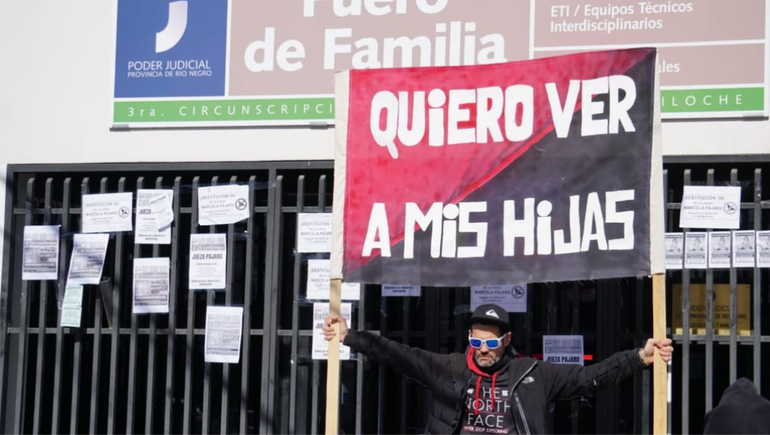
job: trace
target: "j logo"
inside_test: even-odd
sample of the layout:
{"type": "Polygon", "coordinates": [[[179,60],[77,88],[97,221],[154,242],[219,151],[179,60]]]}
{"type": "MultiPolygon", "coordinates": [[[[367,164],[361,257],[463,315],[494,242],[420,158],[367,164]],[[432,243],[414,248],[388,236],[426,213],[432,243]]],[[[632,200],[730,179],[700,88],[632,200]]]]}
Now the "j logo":
{"type": "Polygon", "coordinates": [[[164,52],[174,47],[181,39],[186,29],[187,21],[188,1],[174,1],[169,3],[169,9],[168,20],[165,28],[161,31],[156,33],[156,43],[155,52],[158,53],[164,52]]]}

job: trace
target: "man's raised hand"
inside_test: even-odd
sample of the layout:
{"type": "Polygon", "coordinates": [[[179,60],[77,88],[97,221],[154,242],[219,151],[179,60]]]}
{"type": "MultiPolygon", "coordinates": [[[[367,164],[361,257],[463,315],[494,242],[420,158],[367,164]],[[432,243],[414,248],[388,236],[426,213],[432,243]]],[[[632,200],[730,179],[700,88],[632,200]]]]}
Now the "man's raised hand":
{"type": "Polygon", "coordinates": [[[663,361],[667,363],[671,360],[674,349],[671,345],[673,340],[669,339],[660,340],[652,338],[648,339],[643,349],[639,353],[641,358],[644,360],[645,364],[649,365],[654,362],[654,349],[657,348],[660,356],[663,361]]]}
{"type": "Polygon", "coordinates": [[[343,317],[339,316],[330,316],[325,319],[323,328],[324,338],[327,341],[331,341],[335,337],[336,333],[334,329],[333,325],[339,323],[340,343],[343,343],[349,328],[348,327],[346,321],[343,317]]]}

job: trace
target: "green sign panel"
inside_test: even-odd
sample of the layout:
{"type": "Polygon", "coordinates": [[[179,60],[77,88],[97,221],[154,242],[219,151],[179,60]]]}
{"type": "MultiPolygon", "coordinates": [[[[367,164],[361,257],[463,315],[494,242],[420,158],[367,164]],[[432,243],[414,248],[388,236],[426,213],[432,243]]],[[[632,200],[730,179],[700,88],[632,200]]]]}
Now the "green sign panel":
{"type": "Polygon", "coordinates": [[[764,88],[758,87],[740,88],[700,89],[676,90],[661,90],[661,113],[721,112],[752,112],[764,110],[764,88]]]}
{"type": "Polygon", "coordinates": [[[186,100],[140,101],[119,101],[114,103],[114,123],[173,123],[192,122],[275,121],[297,121],[328,120],[334,118],[334,99],[330,97],[314,98],[242,99],[186,100]]]}

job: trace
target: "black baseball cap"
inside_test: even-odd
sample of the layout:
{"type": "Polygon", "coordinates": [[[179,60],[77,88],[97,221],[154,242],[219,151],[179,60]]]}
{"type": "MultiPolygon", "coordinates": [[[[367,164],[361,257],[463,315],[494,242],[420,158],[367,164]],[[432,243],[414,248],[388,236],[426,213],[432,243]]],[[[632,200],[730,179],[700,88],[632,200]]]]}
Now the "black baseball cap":
{"type": "Polygon", "coordinates": [[[510,321],[508,312],[501,306],[494,304],[485,304],[478,306],[471,316],[469,323],[469,328],[474,324],[481,324],[494,325],[500,328],[502,333],[506,333],[511,331],[510,321]]]}

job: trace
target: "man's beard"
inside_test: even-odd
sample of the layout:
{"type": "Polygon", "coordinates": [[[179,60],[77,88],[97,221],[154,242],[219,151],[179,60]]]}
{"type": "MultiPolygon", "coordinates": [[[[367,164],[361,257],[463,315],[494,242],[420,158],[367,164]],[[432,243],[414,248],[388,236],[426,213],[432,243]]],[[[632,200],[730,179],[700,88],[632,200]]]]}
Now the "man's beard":
{"type": "Polygon", "coordinates": [[[500,360],[500,356],[496,354],[491,352],[483,356],[488,357],[482,360],[480,357],[482,354],[477,352],[475,355],[475,360],[476,364],[480,367],[488,368],[496,364],[500,360]]]}

